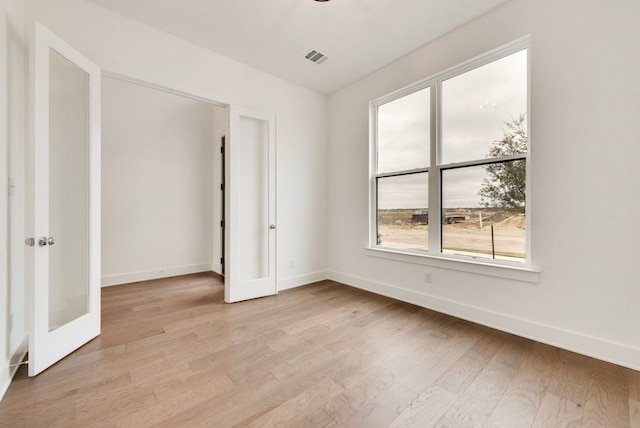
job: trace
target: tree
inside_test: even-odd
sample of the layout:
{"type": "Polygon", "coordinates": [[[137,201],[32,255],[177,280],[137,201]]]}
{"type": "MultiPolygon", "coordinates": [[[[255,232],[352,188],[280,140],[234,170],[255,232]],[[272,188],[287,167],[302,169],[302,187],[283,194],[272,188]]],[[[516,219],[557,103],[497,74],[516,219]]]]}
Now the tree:
{"type": "MultiPolygon", "coordinates": [[[[494,163],[486,166],[487,175],[479,191],[482,205],[486,207],[495,207],[509,209],[524,213],[525,203],[526,166],[525,159],[506,162],[494,163]]],[[[506,127],[503,131],[502,139],[495,141],[489,150],[487,158],[492,158],[527,153],[527,134],[525,128],[525,115],[521,114],[510,122],[505,122],[506,127]]]]}

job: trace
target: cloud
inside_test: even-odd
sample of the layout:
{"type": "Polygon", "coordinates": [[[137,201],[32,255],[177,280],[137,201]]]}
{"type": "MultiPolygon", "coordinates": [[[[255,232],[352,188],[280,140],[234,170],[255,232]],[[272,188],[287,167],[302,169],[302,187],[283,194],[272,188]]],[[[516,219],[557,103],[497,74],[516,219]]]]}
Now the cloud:
{"type": "Polygon", "coordinates": [[[378,178],[378,209],[396,209],[400,208],[413,209],[424,209],[428,207],[428,173],[419,173],[408,175],[378,178]]]}
{"type": "MultiPolygon", "coordinates": [[[[441,120],[442,146],[440,150],[442,165],[485,158],[491,145],[502,137],[505,123],[527,112],[527,51],[521,51],[442,82],[441,120]]],[[[378,172],[391,172],[430,167],[430,88],[426,88],[378,107],[378,172]]],[[[379,180],[379,208],[426,208],[428,189],[425,173],[379,180]]],[[[485,175],[484,167],[470,167],[443,171],[443,208],[478,207],[480,200],[478,193],[485,175]]]]}
{"type": "Polygon", "coordinates": [[[442,171],[442,208],[471,208],[480,207],[480,198],[478,193],[486,175],[485,166],[474,166],[476,167],[459,168],[442,171]]]}
{"type": "Polygon", "coordinates": [[[494,62],[442,82],[442,163],[445,164],[485,158],[491,144],[502,137],[505,122],[509,122],[514,118],[527,111],[527,90],[526,51],[522,51],[494,62]]]}
{"type": "Polygon", "coordinates": [[[378,107],[378,172],[388,172],[428,167],[430,163],[430,89],[426,88],[378,107]]]}

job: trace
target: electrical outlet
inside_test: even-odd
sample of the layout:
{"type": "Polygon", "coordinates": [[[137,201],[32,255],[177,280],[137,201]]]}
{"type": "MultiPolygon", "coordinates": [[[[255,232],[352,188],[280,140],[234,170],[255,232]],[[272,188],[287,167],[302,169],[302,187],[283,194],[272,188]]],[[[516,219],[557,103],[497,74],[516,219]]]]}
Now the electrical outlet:
{"type": "Polygon", "coordinates": [[[14,327],[14,315],[15,314],[11,313],[9,319],[9,332],[13,331],[14,327]]]}
{"type": "Polygon", "coordinates": [[[290,269],[294,269],[295,267],[295,263],[293,259],[290,259],[289,262],[289,267],[290,269]]]}
{"type": "Polygon", "coordinates": [[[432,283],[432,273],[430,272],[424,272],[424,282],[427,283],[432,283]]]}

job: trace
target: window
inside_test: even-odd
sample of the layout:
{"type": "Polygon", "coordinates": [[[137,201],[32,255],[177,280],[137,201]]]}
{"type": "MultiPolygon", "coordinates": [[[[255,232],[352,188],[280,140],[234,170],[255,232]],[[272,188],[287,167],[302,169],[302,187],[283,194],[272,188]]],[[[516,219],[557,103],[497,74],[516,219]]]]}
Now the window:
{"type": "Polygon", "coordinates": [[[528,242],[526,192],[528,151],[528,99],[527,46],[521,42],[424,81],[372,103],[373,132],[372,197],[374,203],[372,221],[372,246],[376,248],[451,258],[493,260],[500,264],[528,263],[528,242]]]}

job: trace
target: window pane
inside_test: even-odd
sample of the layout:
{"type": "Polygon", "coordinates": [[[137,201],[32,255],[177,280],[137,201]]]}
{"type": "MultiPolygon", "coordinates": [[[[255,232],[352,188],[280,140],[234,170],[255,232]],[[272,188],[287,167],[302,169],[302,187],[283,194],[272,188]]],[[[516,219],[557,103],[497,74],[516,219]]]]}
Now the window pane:
{"type": "MultiPolygon", "coordinates": [[[[527,54],[524,50],[444,81],[442,85],[442,135],[441,160],[444,164],[489,158],[489,151],[494,142],[503,139],[503,134],[510,131],[508,125],[527,113],[527,54]]],[[[513,152],[521,153],[526,151],[526,141],[524,146],[518,145],[513,152]]],[[[526,131],[526,122],[521,125],[526,131]]]]}
{"type": "Polygon", "coordinates": [[[525,215],[525,175],[526,166],[525,159],[442,171],[442,252],[446,254],[454,254],[514,261],[524,261],[526,244],[525,215]]]}
{"type": "Polygon", "coordinates": [[[377,218],[377,244],[386,247],[405,249],[426,251],[428,240],[428,216],[427,212],[428,206],[428,172],[400,176],[377,178],[377,184],[378,196],[377,201],[378,205],[377,218]]]}
{"type": "Polygon", "coordinates": [[[430,89],[426,88],[380,106],[377,110],[377,138],[378,146],[377,169],[379,173],[399,171],[428,167],[430,160],[430,89]]]}

